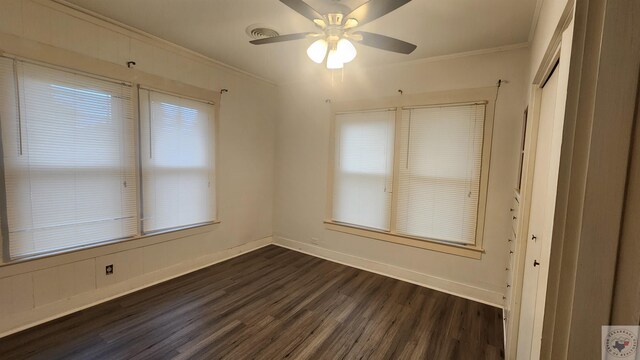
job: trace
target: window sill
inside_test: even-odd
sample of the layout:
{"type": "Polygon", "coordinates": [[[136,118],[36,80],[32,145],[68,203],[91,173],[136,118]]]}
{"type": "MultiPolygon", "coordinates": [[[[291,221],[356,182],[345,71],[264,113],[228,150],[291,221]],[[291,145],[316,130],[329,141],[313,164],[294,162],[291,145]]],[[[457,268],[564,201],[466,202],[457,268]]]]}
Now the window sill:
{"type": "Polygon", "coordinates": [[[332,221],[325,221],[325,227],[329,230],[380,240],[408,246],[440,252],[480,260],[485,250],[475,245],[459,245],[433,241],[407,236],[393,234],[386,232],[356,227],[344,224],[336,223],[332,221]]]}
{"type": "MultiPolygon", "coordinates": [[[[36,260],[42,260],[42,266],[36,267],[48,267],[47,263],[52,262],[58,262],[61,258],[65,257],[64,262],[74,262],[109,254],[157,244],[181,238],[200,234],[212,231],[220,221],[215,221],[177,229],[166,230],[122,239],[113,240],[51,252],[13,259],[5,259],[5,262],[0,263],[0,268],[17,265],[14,269],[20,274],[19,267],[26,266],[36,260]]],[[[3,276],[8,275],[3,272],[3,276]]]]}

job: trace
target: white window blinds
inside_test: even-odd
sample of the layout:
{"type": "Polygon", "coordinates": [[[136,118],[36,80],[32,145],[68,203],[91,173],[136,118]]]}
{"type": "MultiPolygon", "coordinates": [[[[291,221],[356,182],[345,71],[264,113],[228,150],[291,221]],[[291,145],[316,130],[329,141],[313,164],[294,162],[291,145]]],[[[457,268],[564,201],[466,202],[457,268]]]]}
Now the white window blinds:
{"type": "Polygon", "coordinates": [[[485,104],[465,105],[404,109],[402,113],[397,209],[396,231],[401,234],[444,241],[468,244],[475,243],[476,223],[480,184],[485,111],[485,104]]]}
{"type": "Polygon", "coordinates": [[[210,104],[144,89],[140,89],[140,100],[141,158],[143,187],[143,231],[146,233],[212,222],[216,219],[215,203],[214,148],[215,130],[214,107],[210,104]]]}
{"type": "Polygon", "coordinates": [[[337,114],[335,120],[335,163],[333,190],[333,220],[339,222],[377,229],[388,230],[390,223],[393,159],[395,111],[384,110],[341,114],[337,114]]]}
{"type": "Polygon", "coordinates": [[[37,65],[0,58],[0,107],[10,258],[17,258],[134,236],[137,232],[135,157],[132,87],[123,84],[37,65]]]}

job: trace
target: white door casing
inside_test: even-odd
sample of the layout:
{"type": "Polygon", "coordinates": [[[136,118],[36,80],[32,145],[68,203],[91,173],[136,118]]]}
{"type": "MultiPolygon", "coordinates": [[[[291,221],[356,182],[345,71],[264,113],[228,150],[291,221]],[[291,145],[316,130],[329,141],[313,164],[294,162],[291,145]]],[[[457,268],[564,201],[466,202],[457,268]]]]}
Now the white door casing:
{"type": "Polygon", "coordinates": [[[550,144],[553,134],[553,130],[558,80],[558,73],[557,68],[550,76],[542,90],[539,123],[533,180],[528,237],[521,240],[527,242],[524,278],[523,283],[518,344],[517,359],[529,359],[533,355],[534,331],[534,326],[536,315],[536,300],[538,293],[538,287],[540,271],[540,265],[534,266],[534,261],[541,264],[541,248],[542,242],[550,240],[543,231],[544,220],[548,211],[547,200],[547,191],[551,158],[552,154],[550,144]]]}
{"type": "Polygon", "coordinates": [[[541,90],[538,132],[535,160],[528,228],[528,237],[522,240],[527,242],[526,258],[522,292],[522,300],[518,338],[517,359],[539,359],[540,355],[552,237],[558,181],[560,157],[564,124],[564,116],[568,82],[570,57],[573,29],[573,22],[563,32],[558,63],[541,90]]]}

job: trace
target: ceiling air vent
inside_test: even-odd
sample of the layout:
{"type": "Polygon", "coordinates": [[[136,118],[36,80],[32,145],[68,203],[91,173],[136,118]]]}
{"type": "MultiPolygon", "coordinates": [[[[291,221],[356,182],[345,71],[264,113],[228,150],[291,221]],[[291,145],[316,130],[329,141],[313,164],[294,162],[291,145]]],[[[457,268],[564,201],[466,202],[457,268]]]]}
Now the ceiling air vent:
{"type": "Polygon", "coordinates": [[[279,34],[276,30],[272,29],[260,24],[254,24],[246,27],[246,32],[249,37],[253,39],[259,39],[268,38],[272,37],[279,36],[279,34]]]}

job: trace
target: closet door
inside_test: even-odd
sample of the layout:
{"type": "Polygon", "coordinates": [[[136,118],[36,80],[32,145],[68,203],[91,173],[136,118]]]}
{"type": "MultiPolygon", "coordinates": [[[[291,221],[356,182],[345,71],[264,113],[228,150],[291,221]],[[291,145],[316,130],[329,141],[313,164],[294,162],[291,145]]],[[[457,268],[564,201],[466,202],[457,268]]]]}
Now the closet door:
{"type": "MultiPolygon", "coordinates": [[[[551,75],[542,89],[540,112],[531,201],[528,238],[520,240],[527,242],[525,266],[522,294],[522,302],[520,316],[520,327],[518,337],[518,359],[526,359],[533,358],[535,343],[540,343],[541,331],[538,335],[534,330],[536,318],[543,318],[536,306],[536,298],[546,289],[539,289],[542,248],[544,242],[551,241],[551,232],[546,229],[545,222],[554,208],[555,199],[550,199],[549,193],[554,183],[549,179],[552,172],[551,163],[558,163],[552,158],[559,157],[559,151],[555,153],[550,145],[554,136],[554,124],[558,86],[558,72],[556,69],[551,75]]],[[[555,183],[557,186],[557,169],[556,171],[555,183]]],[[[547,267],[548,262],[544,261],[547,267]]]]}

